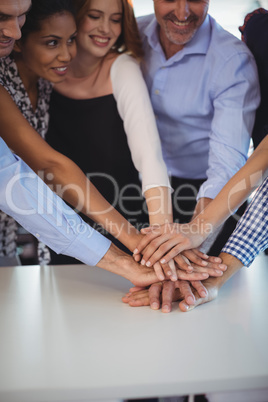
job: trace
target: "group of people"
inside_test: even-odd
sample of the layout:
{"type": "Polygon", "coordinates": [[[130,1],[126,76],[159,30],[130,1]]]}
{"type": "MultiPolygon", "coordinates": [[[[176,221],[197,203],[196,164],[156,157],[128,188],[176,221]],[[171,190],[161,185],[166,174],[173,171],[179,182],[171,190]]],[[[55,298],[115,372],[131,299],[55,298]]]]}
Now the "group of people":
{"type": "MultiPolygon", "coordinates": [[[[250,264],[258,252],[267,247],[267,195],[268,143],[265,130],[261,135],[264,139],[246,163],[252,130],[256,130],[255,113],[261,102],[257,67],[253,56],[246,45],[221,28],[208,13],[209,1],[154,0],[155,14],[135,19],[131,1],[121,0],[0,0],[0,179],[0,217],[3,253],[6,238],[15,243],[16,224],[7,214],[11,216],[40,240],[39,253],[40,263],[73,263],[61,255],[70,256],[90,265],[95,265],[126,277],[136,286],[122,300],[134,306],[147,304],[159,309],[163,293],[162,311],[169,312],[174,299],[181,299],[180,308],[185,311],[214,298],[218,290],[241,266],[250,264]],[[260,179],[265,180],[231,237],[237,218],[227,224],[217,237],[219,230],[230,215],[260,183],[260,179]],[[256,233],[247,240],[244,233],[254,219],[256,233]],[[216,257],[205,254],[209,249],[216,257]],[[71,205],[71,209],[55,193],[71,205]]],[[[14,253],[15,247],[9,244],[6,254],[14,253]]]]}

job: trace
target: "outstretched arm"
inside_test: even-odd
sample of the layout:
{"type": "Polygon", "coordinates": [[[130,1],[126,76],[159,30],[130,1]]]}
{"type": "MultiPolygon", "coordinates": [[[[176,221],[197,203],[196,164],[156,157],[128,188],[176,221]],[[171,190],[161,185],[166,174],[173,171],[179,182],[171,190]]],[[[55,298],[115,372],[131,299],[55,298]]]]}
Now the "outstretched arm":
{"type": "Polygon", "coordinates": [[[164,257],[166,262],[184,250],[194,248],[200,246],[207,237],[217,229],[233,212],[238,207],[247,199],[250,194],[262,181],[268,175],[268,137],[267,135],[248,160],[246,164],[236,173],[224,187],[212,202],[209,203],[205,209],[188,224],[179,225],[177,224],[147,228],[142,232],[147,234],[142,240],[134,252],[139,253],[143,253],[143,259],[152,264],[164,257]]]}
{"type": "Polygon", "coordinates": [[[6,142],[9,147],[16,153],[36,172],[41,175],[41,178],[61,197],[83,213],[102,225],[105,229],[116,237],[130,249],[134,249],[140,236],[137,230],[112,207],[102,196],[90,181],[86,177],[77,165],[68,158],[59,153],[49,146],[31,126],[18,109],[10,96],[4,88],[0,85],[0,134],[6,142]]]}

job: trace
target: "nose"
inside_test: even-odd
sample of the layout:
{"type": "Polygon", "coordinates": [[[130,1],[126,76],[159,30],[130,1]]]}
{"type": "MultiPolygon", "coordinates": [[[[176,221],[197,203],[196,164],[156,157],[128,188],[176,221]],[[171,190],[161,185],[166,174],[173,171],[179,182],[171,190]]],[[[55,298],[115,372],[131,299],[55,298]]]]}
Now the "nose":
{"type": "Polygon", "coordinates": [[[3,35],[8,38],[11,38],[17,40],[21,38],[21,31],[20,26],[21,26],[17,18],[15,18],[8,21],[6,21],[5,26],[2,30],[3,35]]]}
{"type": "Polygon", "coordinates": [[[104,34],[108,34],[110,29],[109,21],[107,17],[107,20],[106,18],[102,18],[99,28],[100,32],[102,32],[104,34]]]}
{"type": "Polygon", "coordinates": [[[187,0],[177,0],[176,5],[175,14],[179,21],[185,21],[189,17],[190,13],[188,2],[187,0]]]}
{"type": "Polygon", "coordinates": [[[73,57],[72,56],[72,50],[70,46],[66,45],[65,45],[60,48],[60,51],[58,55],[58,60],[62,62],[66,62],[66,63],[71,61],[73,57]]]}

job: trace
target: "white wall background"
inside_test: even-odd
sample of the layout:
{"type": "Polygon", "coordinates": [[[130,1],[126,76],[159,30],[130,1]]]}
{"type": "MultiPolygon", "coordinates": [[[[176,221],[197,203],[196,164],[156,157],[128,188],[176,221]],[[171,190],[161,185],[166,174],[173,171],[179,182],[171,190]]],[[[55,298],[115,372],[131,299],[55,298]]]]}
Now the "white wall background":
{"type": "MultiPolygon", "coordinates": [[[[224,28],[232,33],[240,39],[240,33],[237,27],[243,24],[244,18],[247,13],[252,11],[257,8],[261,7],[268,7],[268,0],[211,0],[209,12],[224,28]]],[[[134,8],[136,16],[145,15],[153,12],[153,0],[133,0],[134,8]]]]}

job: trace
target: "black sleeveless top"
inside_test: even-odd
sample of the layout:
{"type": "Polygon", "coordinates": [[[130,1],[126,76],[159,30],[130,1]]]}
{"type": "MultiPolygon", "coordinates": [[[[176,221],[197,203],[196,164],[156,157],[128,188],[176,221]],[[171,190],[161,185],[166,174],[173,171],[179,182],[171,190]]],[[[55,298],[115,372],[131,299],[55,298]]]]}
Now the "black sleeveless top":
{"type": "MultiPolygon", "coordinates": [[[[49,126],[46,136],[46,141],[54,148],[68,157],[76,163],[107,200],[127,219],[137,227],[146,220],[146,215],[142,212],[145,205],[138,173],[133,164],[124,129],[123,122],[118,113],[116,102],[113,95],[109,95],[91,99],[79,100],[74,100],[53,91],[51,96],[50,107],[50,117],[49,126]]],[[[82,217],[94,227],[98,229],[89,219],[84,216],[82,217]]]]}

